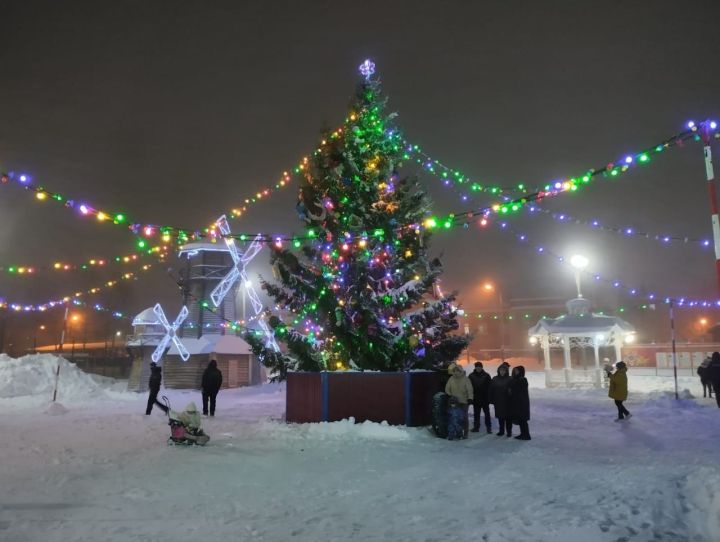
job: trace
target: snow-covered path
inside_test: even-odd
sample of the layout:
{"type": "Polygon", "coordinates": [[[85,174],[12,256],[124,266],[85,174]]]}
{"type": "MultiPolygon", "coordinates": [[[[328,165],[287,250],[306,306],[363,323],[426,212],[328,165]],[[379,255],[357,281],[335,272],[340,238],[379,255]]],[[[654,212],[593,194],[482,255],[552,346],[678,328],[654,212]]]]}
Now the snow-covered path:
{"type": "MultiPolygon", "coordinates": [[[[168,431],[163,414],[142,415],[146,395],[68,404],[68,414],[53,416],[43,413],[44,407],[6,403],[0,454],[0,539],[7,542],[261,540],[521,541],[583,541],[716,540],[720,537],[720,470],[718,466],[720,411],[710,400],[687,399],[677,402],[664,392],[634,393],[627,405],[635,416],[627,423],[613,423],[614,407],[603,391],[531,390],[533,441],[526,442],[478,433],[466,441],[449,442],[434,438],[425,430],[346,422],[293,426],[281,423],[285,396],[281,386],[271,385],[258,388],[220,392],[217,417],[205,423],[212,440],[206,448],[166,447],[168,431]]],[[[198,394],[169,392],[173,405],[180,406],[198,394]]],[[[685,383],[697,394],[693,379],[685,383]]]]}

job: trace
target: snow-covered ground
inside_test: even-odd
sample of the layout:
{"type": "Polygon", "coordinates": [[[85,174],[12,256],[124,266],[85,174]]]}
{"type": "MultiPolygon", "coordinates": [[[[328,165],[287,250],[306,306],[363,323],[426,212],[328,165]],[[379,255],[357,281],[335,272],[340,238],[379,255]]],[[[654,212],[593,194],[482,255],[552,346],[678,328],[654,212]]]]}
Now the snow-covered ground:
{"type": "MultiPolygon", "coordinates": [[[[166,418],[160,411],[144,416],[146,396],[120,392],[122,383],[88,377],[67,364],[61,370],[57,408],[49,409],[56,358],[0,359],[0,405],[4,410],[0,448],[0,540],[9,542],[261,540],[516,541],[707,541],[720,539],[720,408],[703,398],[697,379],[682,378],[683,399],[675,402],[671,379],[630,375],[632,421],[614,423],[615,408],[604,391],[543,390],[541,375],[531,375],[532,442],[522,442],[493,435],[473,434],[469,440],[449,442],[434,438],[425,429],[349,423],[286,425],[282,420],[285,400],[282,384],[220,392],[217,417],[204,421],[212,441],[204,448],[168,447],[166,418]]],[[[199,393],[166,390],[174,408],[199,398],[199,393]]]]}

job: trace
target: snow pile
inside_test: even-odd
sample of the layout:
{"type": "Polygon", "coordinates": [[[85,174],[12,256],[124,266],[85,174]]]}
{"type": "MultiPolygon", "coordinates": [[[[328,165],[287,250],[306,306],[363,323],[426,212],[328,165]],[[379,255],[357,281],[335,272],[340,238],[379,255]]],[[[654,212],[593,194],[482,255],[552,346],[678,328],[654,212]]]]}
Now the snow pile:
{"type": "Polygon", "coordinates": [[[96,376],[85,373],[72,363],[63,358],[50,354],[27,355],[16,359],[0,353],[0,399],[12,399],[14,403],[29,402],[35,403],[51,401],[54,391],[57,368],[60,364],[57,398],[67,402],[79,402],[102,397],[117,399],[127,398],[131,394],[121,393],[112,389],[117,382],[112,379],[96,376]]]}
{"type": "Polygon", "coordinates": [[[689,507],[689,519],[688,523],[694,535],[701,540],[711,540],[717,537],[720,530],[720,493],[717,489],[720,485],[720,476],[717,470],[704,467],[688,476],[685,485],[689,507]]]}
{"type": "Polygon", "coordinates": [[[367,440],[399,442],[409,440],[412,432],[403,426],[391,426],[386,422],[379,423],[368,421],[357,423],[353,417],[339,421],[297,424],[289,424],[268,420],[246,427],[244,437],[259,437],[290,441],[298,440],[319,442],[324,441],[350,441],[367,440]]]}
{"type": "Polygon", "coordinates": [[[56,402],[52,402],[47,408],[44,412],[45,413],[52,416],[67,414],[70,411],[60,403],[56,402]]]}
{"type": "Polygon", "coordinates": [[[398,426],[391,426],[386,422],[379,423],[368,421],[360,423],[356,423],[354,418],[350,418],[335,422],[324,422],[308,424],[303,424],[299,426],[301,433],[306,437],[315,440],[330,438],[338,438],[346,440],[351,439],[367,439],[400,441],[409,439],[411,434],[405,429],[398,426]]]}

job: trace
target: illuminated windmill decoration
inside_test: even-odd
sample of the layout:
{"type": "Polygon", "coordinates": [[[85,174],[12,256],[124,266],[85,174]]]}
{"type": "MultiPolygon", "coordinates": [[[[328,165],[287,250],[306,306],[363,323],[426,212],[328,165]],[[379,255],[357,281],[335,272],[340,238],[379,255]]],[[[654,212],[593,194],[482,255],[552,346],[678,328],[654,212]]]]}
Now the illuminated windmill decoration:
{"type": "Polygon", "coordinates": [[[157,346],[151,357],[152,361],[157,363],[162,357],[170,342],[172,342],[177,349],[180,356],[183,361],[188,361],[190,354],[177,336],[177,331],[180,326],[187,317],[189,312],[186,306],[183,307],[173,323],[169,323],[161,306],[158,302],[153,308],[153,312],[157,317],[158,321],[165,329],[165,334],[157,346]]]}
{"type": "Polygon", "coordinates": [[[271,348],[275,351],[280,351],[273,334],[263,317],[263,304],[248,277],[246,267],[262,249],[262,235],[257,235],[242,254],[238,250],[234,238],[230,237],[231,231],[226,216],[222,215],[216,222],[218,228],[223,235],[226,246],[234,263],[233,267],[214,289],[210,295],[212,302],[218,308],[227,294],[238,281],[242,281],[242,286],[245,287],[253,309],[254,314],[257,319],[258,325],[266,337],[265,341],[266,347],[271,348]]]}

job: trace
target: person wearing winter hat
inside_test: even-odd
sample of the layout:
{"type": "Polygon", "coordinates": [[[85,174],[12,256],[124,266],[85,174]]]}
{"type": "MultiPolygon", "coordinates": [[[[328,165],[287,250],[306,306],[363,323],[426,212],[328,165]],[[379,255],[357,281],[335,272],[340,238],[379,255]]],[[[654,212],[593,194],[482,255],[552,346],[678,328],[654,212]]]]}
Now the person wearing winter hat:
{"type": "Polygon", "coordinates": [[[528,382],[525,376],[525,370],[523,366],[517,366],[512,369],[511,379],[508,385],[509,407],[510,418],[513,424],[519,425],[521,434],[514,439],[523,440],[531,440],[528,424],[530,417],[530,405],[528,389],[528,382]]]}
{"type": "Polygon", "coordinates": [[[465,412],[464,421],[463,438],[467,438],[469,429],[468,416],[467,416],[469,404],[473,401],[473,387],[462,366],[455,364],[453,372],[445,387],[445,393],[457,400],[459,407],[465,412]]]}
{"type": "Polygon", "coordinates": [[[720,352],[713,352],[710,363],[708,365],[706,372],[713,386],[716,400],[718,407],[720,407],[720,352]]]}
{"type": "Polygon", "coordinates": [[[222,373],[217,367],[217,362],[213,358],[209,363],[202,376],[201,386],[202,390],[203,411],[203,415],[208,415],[208,402],[209,404],[209,415],[214,417],[216,404],[216,398],[222,384],[222,373]]]}
{"type": "Polygon", "coordinates": [[[708,398],[712,399],[713,388],[711,379],[710,378],[710,374],[708,369],[712,359],[710,356],[707,356],[699,366],[696,371],[697,375],[700,377],[701,385],[703,389],[703,398],[710,397],[708,398]]]}
{"type": "Polygon", "coordinates": [[[150,415],[154,404],[156,405],[167,414],[168,412],[168,408],[157,400],[157,396],[159,392],[162,378],[161,367],[154,362],[151,362],[150,366],[151,372],[148,385],[149,391],[149,395],[146,410],[146,415],[150,415]]]}
{"type": "Polygon", "coordinates": [[[473,427],[472,432],[479,432],[481,413],[484,413],[487,433],[492,433],[489,403],[489,390],[491,379],[490,375],[484,371],[482,362],[479,361],[474,364],[474,370],[468,377],[471,382],[473,389],[473,401],[472,401],[474,412],[473,427]]]}
{"type": "Polygon", "coordinates": [[[512,421],[510,417],[508,388],[511,378],[508,370],[509,364],[501,364],[497,370],[497,376],[493,377],[490,384],[489,397],[490,401],[494,406],[495,416],[498,420],[499,424],[499,431],[496,436],[508,435],[506,437],[512,437],[512,421]]]}
{"type": "Polygon", "coordinates": [[[627,367],[623,361],[618,361],[615,365],[615,371],[609,375],[609,391],[608,396],[613,399],[618,411],[618,417],[615,421],[621,421],[625,419],[629,419],[633,415],[624,407],[623,402],[628,398],[628,390],[627,367]]]}

